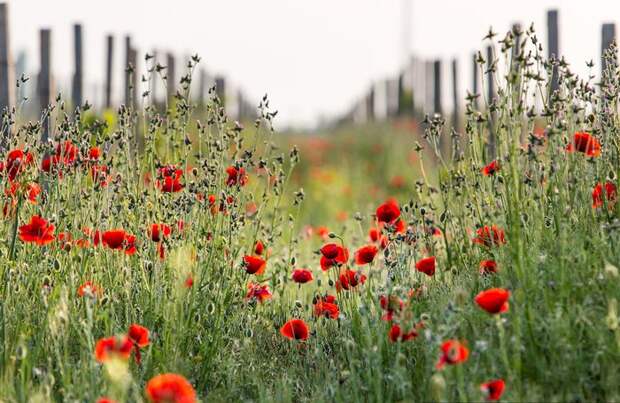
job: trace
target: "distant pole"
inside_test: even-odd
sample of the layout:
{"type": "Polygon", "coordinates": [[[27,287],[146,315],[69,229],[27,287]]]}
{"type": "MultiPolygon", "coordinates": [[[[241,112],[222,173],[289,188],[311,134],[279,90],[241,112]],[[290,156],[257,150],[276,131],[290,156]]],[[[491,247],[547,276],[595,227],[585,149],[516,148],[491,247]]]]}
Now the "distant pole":
{"type": "Polygon", "coordinates": [[[221,105],[225,110],[226,106],[226,81],[224,77],[222,76],[218,76],[215,78],[216,88],[216,93],[219,99],[220,99],[221,105]]]}
{"type": "Polygon", "coordinates": [[[131,93],[132,89],[131,82],[131,74],[130,70],[131,62],[131,37],[126,35],[125,40],[125,51],[124,74],[124,87],[125,85],[124,102],[126,107],[129,107],[131,102],[131,93]]]}
{"type": "Polygon", "coordinates": [[[41,114],[44,118],[43,122],[41,139],[43,143],[48,141],[50,134],[50,117],[46,110],[52,102],[52,88],[51,65],[51,29],[42,29],[40,32],[40,72],[38,78],[38,95],[41,114]]]}
{"type": "Polygon", "coordinates": [[[366,112],[367,120],[371,122],[375,120],[375,93],[374,84],[371,84],[370,88],[367,95],[366,102],[366,107],[367,111],[366,112]]]}
{"type": "Polygon", "coordinates": [[[106,35],[106,60],[105,83],[105,94],[104,107],[109,110],[112,106],[112,91],[113,69],[114,38],[112,35],[106,35]]]}
{"type": "Polygon", "coordinates": [[[459,129],[460,110],[459,106],[458,81],[458,63],[456,59],[453,59],[451,64],[452,80],[452,98],[453,102],[452,125],[454,130],[458,131],[459,129]]]}
{"type": "Polygon", "coordinates": [[[166,56],[166,65],[167,69],[166,74],[167,99],[169,104],[173,100],[176,93],[176,62],[174,54],[169,51],[166,56]]]}
{"type": "MultiPolygon", "coordinates": [[[[553,9],[547,12],[548,43],[548,59],[554,59],[559,60],[560,56],[559,49],[559,39],[558,16],[558,10],[553,9]]],[[[557,65],[554,65],[552,70],[551,85],[551,92],[558,90],[558,76],[557,65]]]]}
{"type": "Polygon", "coordinates": [[[205,105],[206,103],[207,79],[207,73],[205,69],[204,68],[200,68],[199,73],[199,80],[198,101],[199,105],[205,105]]]}
{"type": "Polygon", "coordinates": [[[398,116],[403,116],[407,114],[406,106],[409,105],[404,103],[405,90],[404,85],[405,87],[404,79],[405,81],[405,72],[401,72],[398,77],[397,88],[397,112],[398,116]]]}
{"type": "Polygon", "coordinates": [[[606,23],[602,25],[602,40],[601,45],[602,43],[601,52],[601,78],[603,77],[603,73],[606,69],[608,64],[605,55],[606,52],[615,40],[616,35],[615,28],[615,24],[611,23],[606,23]]]}
{"type": "MultiPolygon", "coordinates": [[[[494,101],[495,96],[494,81],[494,75],[492,70],[493,66],[493,50],[492,46],[488,46],[487,49],[487,89],[488,105],[491,105],[494,101]]],[[[490,110],[488,120],[489,127],[488,150],[489,158],[494,159],[496,154],[496,141],[494,129],[494,119],[493,114],[490,110]]]]}
{"type": "Polygon", "coordinates": [[[137,107],[139,99],[138,96],[138,81],[140,76],[138,68],[138,58],[137,56],[138,52],[136,48],[132,47],[131,46],[129,54],[129,64],[132,68],[132,72],[130,76],[130,84],[131,102],[131,106],[135,108],[137,107]]]}
{"type": "Polygon", "coordinates": [[[442,115],[443,113],[442,102],[441,91],[442,93],[441,84],[441,60],[435,60],[433,64],[433,96],[434,108],[433,112],[442,115]]]}
{"type": "Polygon", "coordinates": [[[83,100],[83,30],[81,24],[74,24],[74,50],[75,62],[73,79],[72,84],[72,98],[73,108],[81,107],[83,100]]]}
{"type": "MultiPolygon", "coordinates": [[[[158,52],[155,48],[152,53],[151,65],[150,80],[150,87],[149,89],[150,93],[151,105],[155,106],[158,105],[158,98],[159,94],[158,89],[158,75],[156,71],[156,67],[158,62],[158,58],[159,56],[158,52]]],[[[150,67],[146,66],[147,70],[150,67]]]]}
{"type": "MultiPolygon", "coordinates": [[[[429,113],[429,110],[429,109],[433,108],[434,102],[433,84],[434,82],[434,61],[424,61],[425,71],[425,77],[424,81],[425,85],[425,90],[424,107],[423,109],[424,113],[429,113]]],[[[434,111],[430,111],[431,115],[434,111]]]]}
{"type": "Polygon", "coordinates": [[[476,110],[479,109],[479,103],[478,99],[481,94],[479,92],[479,79],[478,70],[477,53],[474,52],[472,59],[472,93],[475,97],[473,100],[473,106],[476,110]]]}
{"type": "MultiPolygon", "coordinates": [[[[0,3],[0,113],[6,110],[11,110],[15,104],[15,81],[10,43],[10,32],[8,6],[6,3],[0,3]]],[[[0,127],[3,127],[2,122],[0,122],[0,127]]],[[[6,133],[0,133],[2,136],[6,133]]]]}
{"type": "Polygon", "coordinates": [[[514,43],[512,55],[513,61],[513,65],[515,65],[518,58],[521,52],[521,44],[522,28],[520,23],[514,23],[512,26],[512,31],[514,43]]]}

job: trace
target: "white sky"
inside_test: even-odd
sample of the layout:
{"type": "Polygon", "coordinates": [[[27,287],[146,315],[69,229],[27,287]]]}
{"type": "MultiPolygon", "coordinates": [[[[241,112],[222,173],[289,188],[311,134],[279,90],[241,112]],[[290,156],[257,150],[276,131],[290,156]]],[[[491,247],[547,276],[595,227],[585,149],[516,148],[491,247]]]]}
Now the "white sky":
{"type": "MultiPolygon", "coordinates": [[[[25,49],[29,55],[28,70],[38,71],[38,30],[42,27],[53,28],[53,71],[62,88],[67,88],[72,68],[72,23],[83,22],[85,31],[87,98],[102,97],[100,88],[104,71],[104,39],[107,32],[116,34],[116,96],[120,98],[123,36],[130,32],[140,52],[153,49],[174,50],[179,57],[198,52],[203,58],[203,64],[212,72],[223,73],[236,85],[241,86],[255,101],[268,92],[273,106],[280,111],[279,124],[312,125],[322,116],[333,116],[346,110],[368,87],[370,82],[396,72],[403,58],[403,31],[402,0],[63,0],[9,0],[13,51],[25,49]]],[[[461,61],[462,94],[471,81],[471,52],[481,46],[481,40],[490,25],[503,34],[513,22],[520,21],[525,26],[534,21],[541,39],[546,42],[545,10],[552,7],[560,8],[560,50],[578,73],[586,74],[585,61],[599,58],[601,23],[620,19],[620,1],[614,0],[525,0],[517,1],[495,0],[413,0],[413,10],[410,42],[412,50],[422,57],[450,59],[456,56],[461,61]]]]}

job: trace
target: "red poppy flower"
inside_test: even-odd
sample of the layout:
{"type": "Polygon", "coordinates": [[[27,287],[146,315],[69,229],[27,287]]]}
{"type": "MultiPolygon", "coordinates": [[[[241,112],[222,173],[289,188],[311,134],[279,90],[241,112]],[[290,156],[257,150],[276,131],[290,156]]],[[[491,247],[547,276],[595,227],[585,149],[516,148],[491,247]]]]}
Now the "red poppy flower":
{"type": "Polygon", "coordinates": [[[481,171],[484,176],[489,176],[493,175],[500,170],[500,163],[496,160],[494,160],[483,168],[482,169],[481,171]]]}
{"type": "Polygon", "coordinates": [[[403,301],[398,297],[393,295],[389,296],[382,295],[380,298],[380,304],[382,309],[387,312],[381,317],[382,320],[387,321],[392,321],[393,319],[394,313],[399,312],[403,309],[404,305],[403,301]]]}
{"type": "MultiPolygon", "coordinates": [[[[106,246],[111,249],[115,250],[119,250],[123,249],[127,255],[132,255],[136,252],[136,248],[135,243],[136,239],[134,235],[130,235],[121,229],[116,229],[103,232],[101,236],[101,242],[106,246]]],[[[95,245],[99,244],[98,243],[96,237],[97,233],[95,233],[95,245]]]]}
{"type": "Polygon", "coordinates": [[[132,341],[126,336],[120,337],[112,336],[107,338],[103,338],[97,341],[95,348],[95,359],[99,362],[104,362],[109,359],[114,357],[123,359],[127,359],[130,357],[133,346],[132,341]]]}
{"type": "Polygon", "coordinates": [[[349,253],[348,249],[340,246],[334,243],[330,243],[323,246],[320,251],[322,255],[320,262],[321,267],[323,271],[327,271],[330,268],[342,264],[346,264],[349,258],[349,253]]]}
{"type": "Polygon", "coordinates": [[[229,166],[226,170],[228,177],[226,183],[228,186],[232,186],[237,185],[244,186],[248,181],[248,177],[245,172],[245,169],[241,167],[239,168],[233,166],[229,166]]]}
{"type": "Polygon", "coordinates": [[[369,238],[371,242],[377,242],[380,238],[382,234],[381,231],[381,229],[377,227],[371,227],[369,231],[369,238]]]}
{"type": "Polygon", "coordinates": [[[140,349],[147,346],[149,343],[149,330],[141,325],[136,324],[132,324],[129,328],[128,333],[129,338],[133,344],[135,350],[136,356],[135,354],[136,363],[140,365],[141,359],[141,354],[140,349]]]}
{"type": "Polygon", "coordinates": [[[329,295],[324,296],[326,297],[319,297],[314,304],[314,315],[318,317],[324,317],[333,319],[337,319],[339,315],[339,308],[336,302],[336,297],[329,295]]]}
{"type": "Polygon", "coordinates": [[[179,192],[184,189],[184,185],[180,182],[183,175],[183,170],[177,168],[173,165],[169,165],[158,169],[158,173],[160,178],[156,183],[157,187],[163,192],[168,193],[174,193],[179,192]]]}
{"type": "Polygon", "coordinates": [[[69,140],[67,140],[62,143],[60,143],[56,146],[55,155],[62,161],[64,165],[71,165],[76,161],[78,153],[78,148],[69,140]]]}
{"type": "Polygon", "coordinates": [[[92,181],[96,184],[98,183],[101,187],[107,186],[110,180],[110,176],[108,173],[108,167],[104,165],[92,165],[90,168],[90,173],[92,181]]]}
{"type": "Polygon", "coordinates": [[[169,237],[171,233],[171,227],[165,224],[152,224],[150,230],[150,237],[153,242],[158,242],[162,241],[164,237],[169,237]]]}
{"type": "Polygon", "coordinates": [[[337,291],[345,290],[349,290],[356,287],[361,284],[364,284],[367,278],[361,271],[356,271],[347,269],[340,273],[339,278],[336,283],[337,291]]]}
{"type": "Polygon", "coordinates": [[[436,260],[435,256],[430,256],[432,257],[424,258],[422,259],[417,262],[415,266],[417,270],[429,276],[433,276],[435,272],[436,268],[436,260]]]}
{"type": "Polygon", "coordinates": [[[22,151],[21,149],[15,149],[10,151],[7,155],[6,162],[2,168],[6,170],[8,178],[13,182],[19,174],[24,171],[25,168],[33,162],[33,157],[31,153],[22,151]]]}
{"type": "Polygon", "coordinates": [[[486,400],[491,401],[496,401],[500,400],[505,388],[505,381],[502,379],[497,379],[481,384],[480,387],[481,391],[484,393],[486,400]]]}
{"type": "Polygon", "coordinates": [[[328,228],[324,226],[319,226],[316,231],[318,236],[321,238],[325,240],[328,238],[329,234],[329,230],[328,228]]]}
{"type": "Polygon", "coordinates": [[[262,304],[265,300],[272,298],[272,294],[269,290],[267,285],[256,284],[251,282],[248,285],[248,291],[246,296],[246,300],[256,300],[262,304]]]}
{"type": "Polygon", "coordinates": [[[608,206],[613,206],[617,200],[617,188],[615,184],[611,182],[607,181],[604,186],[600,182],[595,186],[592,192],[592,198],[593,202],[592,207],[595,208],[599,208],[604,206],[604,196],[606,196],[608,206]]]}
{"type": "Polygon", "coordinates": [[[566,150],[569,152],[575,152],[575,151],[586,154],[588,156],[592,157],[596,157],[600,156],[601,152],[601,145],[597,139],[586,132],[576,132],[573,138],[573,142],[567,146],[566,150]]]}
{"type": "Polygon", "coordinates": [[[27,185],[27,189],[26,192],[28,200],[32,203],[36,203],[38,195],[40,194],[42,190],[40,185],[36,182],[32,182],[27,185]]]}
{"type": "Polygon", "coordinates": [[[261,258],[255,256],[247,255],[243,257],[243,262],[245,269],[248,274],[259,274],[257,275],[263,274],[266,267],[266,261],[261,258]]]}
{"type": "Polygon", "coordinates": [[[313,280],[313,275],[311,271],[307,269],[295,269],[292,274],[292,280],[297,283],[302,284],[309,282],[313,280]]]}
{"type": "Polygon", "coordinates": [[[54,234],[55,226],[48,223],[48,221],[37,215],[31,217],[30,222],[19,227],[19,238],[24,242],[31,243],[35,243],[40,246],[46,245],[50,243],[55,239],[54,234]]]}
{"type": "Polygon", "coordinates": [[[99,159],[101,155],[101,149],[98,147],[91,147],[89,150],[88,155],[88,159],[92,161],[95,161],[99,159]]]}
{"type": "Polygon", "coordinates": [[[363,265],[367,264],[372,263],[375,257],[378,252],[378,248],[374,245],[367,245],[362,247],[356,251],[354,255],[356,264],[359,265],[363,265]]]}
{"type": "Polygon", "coordinates": [[[394,199],[390,199],[378,207],[376,211],[376,216],[379,223],[386,223],[391,224],[395,222],[400,216],[400,208],[397,201],[394,199]]]}
{"type": "Polygon", "coordinates": [[[197,402],[196,393],[189,381],[184,377],[178,374],[170,373],[157,375],[148,381],[145,392],[149,400],[153,403],[193,403],[197,402]]]}
{"type": "Polygon", "coordinates": [[[106,397],[101,397],[95,402],[98,403],[118,403],[114,400],[106,397]]]}
{"type": "Polygon", "coordinates": [[[87,296],[97,296],[102,294],[102,291],[100,287],[96,285],[91,281],[87,281],[81,285],[78,289],[77,292],[78,296],[82,297],[87,296]]]}
{"type": "Polygon", "coordinates": [[[132,342],[140,348],[145,347],[149,344],[149,330],[145,327],[138,324],[131,324],[128,331],[128,336],[132,342]]]}
{"type": "Polygon", "coordinates": [[[262,254],[264,250],[264,245],[261,240],[257,240],[255,244],[254,251],[255,254],[258,255],[262,255],[262,254]]]}
{"type": "Polygon", "coordinates": [[[400,340],[402,342],[410,340],[416,338],[418,335],[417,330],[413,329],[408,332],[403,332],[398,324],[394,324],[390,329],[388,335],[391,342],[396,342],[400,340]]]}
{"type": "Polygon", "coordinates": [[[510,291],[500,288],[493,288],[488,290],[480,292],[474,299],[477,304],[483,309],[489,313],[494,314],[506,312],[508,310],[509,306],[508,300],[510,296],[510,291]]]}
{"type": "Polygon", "coordinates": [[[493,260],[484,260],[482,261],[481,261],[479,266],[480,274],[483,275],[492,274],[497,273],[497,263],[493,260]]]}
{"type": "Polygon", "coordinates": [[[308,327],[304,321],[300,319],[291,319],[283,325],[280,329],[280,334],[283,336],[292,340],[307,340],[309,335],[309,331],[308,327]]]}
{"type": "Polygon", "coordinates": [[[502,229],[495,225],[489,226],[486,225],[476,230],[477,236],[472,242],[489,247],[498,246],[502,245],[506,243],[505,235],[503,229],[502,229]]]}
{"type": "Polygon", "coordinates": [[[442,354],[436,366],[437,369],[442,369],[446,364],[450,365],[454,365],[462,363],[467,360],[469,355],[469,351],[462,343],[457,340],[448,340],[442,344],[441,349],[442,354]]]}

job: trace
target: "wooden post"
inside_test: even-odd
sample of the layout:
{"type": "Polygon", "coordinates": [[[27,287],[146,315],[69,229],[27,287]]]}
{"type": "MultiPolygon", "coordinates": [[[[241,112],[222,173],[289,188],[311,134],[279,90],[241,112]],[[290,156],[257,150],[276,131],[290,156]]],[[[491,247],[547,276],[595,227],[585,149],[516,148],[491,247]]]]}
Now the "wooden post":
{"type": "Polygon", "coordinates": [[[479,108],[479,96],[481,95],[479,92],[479,80],[478,69],[479,69],[477,61],[477,54],[475,51],[472,58],[472,93],[475,97],[473,101],[473,106],[477,111],[479,108]]]}
{"type": "Polygon", "coordinates": [[[602,25],[601,60],[601,78],[603,77],[603,73],[607,67],[607,61],[605,58],[605,53],[611,45],[615,40],[616,35],[615,28],[615,24],[611,23],[606,23],[602,25]]]}
{"type": "Polygon", "coordinates": [[[132,70],[130,77],[130,83],[131,105],[135,109],[139,103],[138,85],[140,76],[138,66],[138,61],[137,52],[138,54],[137,48],[131,47],[129,53],[129,65],[131,66],[132,70]]]}
{"type": "Polygon", "coordinates": [[[458,63],[456,59],[453,59],[451,65],[452,69],[452,94],[453,102],[452,125],[454,130],[458,131],[460,127],[460,115],[458,87],[458,63]]]}
{"type": "Polygon", "coordinates": [[[215,80],[216,90],[216,94],[220,100],[222,108],[226,108],[226,81],[224,77],[222,76],[216,76],[215,80]]]}
{"type": "Polygon", "coordinates": [[[126,107],[129,107],[131,103],[131,93],[132,89],[131,82],[131,46],[131,37],[126,35],[125,40],[125,50],[124,73],[124,103],[126,107]]]}
{"type": "Polygon", "coordinates": [[[433,106],[434,104],[433,112],[441,115],[443,114],[441,91],[442,93],[441,84],[441,61],[436,59],[433,63],[433,106]]]}
{"type": "Polygon", "coordinates": [[[521,46],[522,28],[520,23],[514,23],[512,26],[512,31],[514,43],[512,55],[513,62],[513,66],[516,62],[516,60],[519,56],[521,52],[521,46]]]}
{"type": "Polygon", "coordinates": [[[105,95],[104,106],[107,110],[112,107],[112,91],[113,69],[114,36],[110,35],[107,35],[106,40],[106,60],[105,83],[105,95]]]}
{"type": "MultiPolygon", "coordinates": [[[[494,82],[494,74],[492,70],[493,62],[493,47],[488,45],[487,50],[487,63],[486,67],[487,71],[487,100],[489,106],[494,102],[495,95],[494,82]]],[[[489,112],[488,121],[489,134],[488,139],[488,156],[490,159],[494,159],[496,154],[496,140],[494,128],[494,117],[492,112],[489,112]]]]}
{"type": "MultiPolygon", "coordinates": [[[[10,43],[10,33],[8,7],[7,3],[0,3],[0,114],[7,110],[11,110],[15,104],[15,80],[10,43]]],[[[5,130],[3,122],[0,122],[0,135],[5,135],[7,130],[5,130]]]]}
{"type": "MultiPolygon", "coordinates": [[[[547,11],[548,44],[548,57],[551,61],[551,59],[559,60],[560,56],[559,49],[559,39],[558,16],[558,10],[554,10],[547,11]]],[[[551,83],[551,92],[558,90],[558,74],[557,65],[554,65],[552,70],[551,83]]]]}
{"type": "Polygon", "coordinates": [[[201,107],[202,106],[206,104],[207,83],[207,73],[205,69],[204,68],[200,68],[199,73],[199,77],[198,102],[201,107]]]}
{"type": "Polygon", "coordinates": [[[396,102],[396,108],[398,116],[404,116],[406,113],[406,106],[403,101],[404,101],[405,92],[404,85],[404,72],[401,72],[398,77],[397,81],[396,102]]]}
{"type": "Polygon", "coordinates": [[[167,100],[170,105],[176,93],[176,60],[174,54],[169,51],[166,56],[166,76],[167,100]]]}
{"type": "Polygon", "coordinates": [[[45,144],[48,140],[50,135],[50,116],[46,111],[52,101],[52,97],[53,87],[51,71],[51,29],[42,29],[40,32],[40,70],[37,84],[39,104],[41,113],[40,116],[43,116],[41,141],[45,144]]]}
{"type": "Polygon", "coordinates": [[[81,24],[74,24],[74,55],[75,59],[74,72],[72,83],[72,98],[73,108],[81,107],[83,100],[83,39],[82,34],[83,32],[81,24]]]}
{"type": "Polygon", "coordinates": [[[375,93],[374,84],[371,84],[371,85],[366,98],[366,112],[367,120],[371,122],[375,120],[375,93]]]}
{"type": "Polygon", "coordinates": [[[428,111],[434,107],[434,95],[433,91],[434,79],[434,62],[429,60],[424,62],[425,64],[425,92],[424,107],[423,112],[432,114],[434,111],[428,111]]]}

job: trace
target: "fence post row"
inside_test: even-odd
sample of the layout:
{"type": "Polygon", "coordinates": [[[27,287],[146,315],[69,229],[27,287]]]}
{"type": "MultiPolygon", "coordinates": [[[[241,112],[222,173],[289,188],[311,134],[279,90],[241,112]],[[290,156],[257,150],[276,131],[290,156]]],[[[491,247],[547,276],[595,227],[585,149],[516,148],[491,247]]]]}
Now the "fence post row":
{"type": "Polygon", "coordinates": [[[72,105],[74,109],[81,106],[83,102],[83,38],[82,36],[83,32],[81,24],[74,24],[74,55],[75,59],[74,72],[72,83],[72,105]]]}
{"type": "Polygon", "coordinates": [[[52,99],[53,85],[51,71],[51,29],[40,29],[40,71],[37,83],[37,90],[41,115],[43,115],[41,139],[44,143],[48,141],[50,134],[50,118],[49,114],[46,110],[50,106],[52,99]]]}
{"type": "MultiPolygon", "coordinates": [[[[15,104],[15,80],[10,45],[9,17],[8,12],[8,5],[5,3],[0,3],[0,113],[13,108],[15,104]]],[[[0,121],[0,127],[4,128],[4,125],[0,121]]],[[[4,135],[5,133],[0,133],[4,135]]]]}

